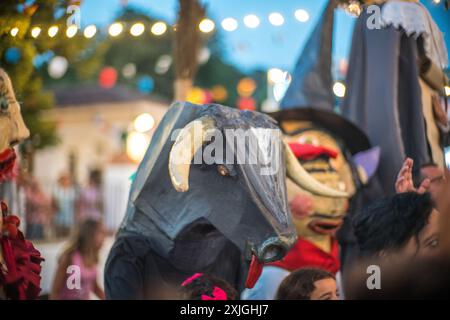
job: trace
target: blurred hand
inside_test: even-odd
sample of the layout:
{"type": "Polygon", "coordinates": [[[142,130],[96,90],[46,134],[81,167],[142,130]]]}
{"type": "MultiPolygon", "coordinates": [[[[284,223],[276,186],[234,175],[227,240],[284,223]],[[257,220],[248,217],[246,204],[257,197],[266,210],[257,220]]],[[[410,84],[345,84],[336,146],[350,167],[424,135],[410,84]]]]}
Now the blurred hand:
{"type": "Polygon", "coordinates": [[[397,193],[412,192],[416,192],[420,194],[427,192],[430,186],[430,179],[424,179],[418,188],[415,187],[412,176],[413,161],[411,158],[407,158],[404,162],[402,167],[399,172],[396,180],[395,187],[397,193]]]}

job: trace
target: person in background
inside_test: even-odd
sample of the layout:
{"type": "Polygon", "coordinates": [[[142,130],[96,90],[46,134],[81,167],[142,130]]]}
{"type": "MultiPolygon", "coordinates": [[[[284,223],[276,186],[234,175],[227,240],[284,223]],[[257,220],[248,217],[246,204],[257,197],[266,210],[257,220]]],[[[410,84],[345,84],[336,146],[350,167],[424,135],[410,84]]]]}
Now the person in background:
{"type": "Polygon", "coordinates": [[[181,298],[185,300],[236,300],[238,296],[238,293],[230,284],[223,280],[213,276],[200,273],[197,273],[192,276],[184,281],[181,285],[181,298]]]}
{"type": "Polygon", "coordinates": [[[91,171],[89,178],[89,182],[87,186],[81,190],[79,199],[78,216],[78,220],[81,222],[86,219],[91,219],[100,220],[102,216],[103,208],[102,194],[101,190],[100,171],[96,170],[91,171]]]}
{"type": "Polygon", "coordinates": [[[55,233],[57,237],[66,237],[70,232],[75,222],[75,217],[77,197],[77,191],[75,186],[70,175],[64,172],[59,178],[56,186],[53,190],[52,195],[53,204],[56,214],[54,220],[55,229],[55,233]]]}
{"type": "Polygon", "coordinates": [[[105,299],[104,291],[100,287],[97,280],[97,267],[99,259],[99,253],[104,241],[105,233],[101,222],[88,219],[82,223],[74,236],[69,242],[59,259],[59,263],[54,280],[50,296],[51,300],[89,300],[92,292],[100,299],[105,299]],[[74,266],[80,269],[69,269],[74,266]],[[81,278],[76,279],[77,275],[81,278]],[[69,282],[72,286],[67,285],[69,282]]]}
{"type": "Polygon", "coordinates": [[[26,237],[31,240],[36,239],[44,239],[45,235],[45,230],[49,225],[51,210],[51,199],[45,194],[37,180],[30,175],[23,186],[25,194],[25,203],[26,225],[26,237]]]}
{"type": "Polygon", "coordinates": [[[339,300],[339,294],[334,274],[324,270],[315,268],[302,268],[291,273],[283,280],[278,289],[276,296],[276,300],[339,300]]]}
{"type": "Polygon", "coordinates": [[[385,199],[380,200],[374,203],[353,218],[353,224],[356,237],[361,250],[364,256],[370,256],[389,255],[390,257],[415,256],[432,256],[439,253],[439,213],[434,207],[429,193],[420,194],[416,192],[404,192],[385,199]]]}

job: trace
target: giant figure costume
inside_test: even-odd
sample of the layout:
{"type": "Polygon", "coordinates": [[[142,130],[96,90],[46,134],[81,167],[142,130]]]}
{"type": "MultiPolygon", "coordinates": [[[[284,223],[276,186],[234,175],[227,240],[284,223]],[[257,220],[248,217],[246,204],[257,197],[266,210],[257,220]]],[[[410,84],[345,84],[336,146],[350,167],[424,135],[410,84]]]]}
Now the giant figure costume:
{"type": "Polygon", "coordinates": [[[261,277],[253,289],[245,290],[242,296],[245,299],[274,299],[279,284],[289,273],[303,267],[317,267],[335,274],[341,270],[341,255],[345,262],[350,261],[357,252],[353,249],[354,241],[346,213],[352,214],[360,208],[362,204],[360,200],[368,194],[372,197],[378,197],[379,193],[373,187],[375,183],[372,179],[378,164],[379,148],[372,148],[365,134],[349,121],[334,112],[334,100],[332,90],[331,59],[332,36],[335,1],[330,1],[307,42],[294,70],[291,83],[280,105],[280,111],[270,114],[278,121],[288,143],[297,159],[310,174],[325,185],[347,192],[350,198],[332,198],[312,195],[302,190],[288,181],[288,199],[296,228],[298,240],[285,257],[264,267],[261,277]],[[336,233],[342,225],[344,221],[344,237],[338,245],[336,233]]]}
{"type": "MultiPolygon", "coordinates": [[[[25,239],[23,233],[19,230],[20,220],[16,215],[12,215],[0,189],[0,198],[1,202],[0,219],[0,299],[36,299],[40,292],[40,275],[42,258],[39,251],[35,249],[32,243],[25,239]]],[[[0,68],[0,186],[14,177],[14,171],[16,163],[16,155],[14,146],[24,140],[29,136],[29,131],[22,119],[20,108],[15,96],[11,80],[4,70],[0,68]]]]}
{"type": "Polygon", "coordinates": [[[255,112],[238,110],[218,105],[199,106],[186,103],[175,103],[168,111],[156,131],[131,188],[127,212],[107,261],[105,273],[105,286],[107,299],[129,299],[162,298],[160,294],[172,284],[179,285],[187,276],[197,272],[209,273],[224,279],[241,291],[245,285],[251,287],[257,279],[262,264],[280,259],[295,242],[296,236],[287,203],[285,178],[286,174],[306,190],[323,195],[341,197],[347,194],[325,186],[315,180],[302,168],[289,148],[285,147],[275,121],[268,116],[255,112]],[[242,129],[249,137],[269,141],[255,149],[242,149],[256,154],[269,161],[252,163],[237,160],[240,150],[229,159],[230,154],[216,155],[214,162],[209,163],[200,156],[216,142],[224,148],[234,146],[237,141],[226,132],[242,129]],[[279,169],[264,175],[261,171],[269,163],[279,165],[279,169]],[[208,132],[218,133],[212,140],[208,132]],[[200,163],[196,161],[199,151],[200,163]]]}
{"type": "Polygon", "coordinates": [[[448,124],[444,116],[443,124],[435,120],[435,113],[442,113],[442,108],[439,103],[439,98],[448,80],[442,71],[448,64],[448,55],[442,35],[432,18],[424,6],[416,1],[377,1],[380,14],[379,19],[375,19],[376,12],[364,8],[355,25],[347,79],[347,92],[343,107],[343,115],[360,127],[369,137],[371,142],[381,147],[381,157],[379,175],[384,191],[389,194],[393,193],[397,173],[406,157],[413,158],[416,177],[422,165],[433,163],[442,169],[444,165],[443,142],[448,131],[448,124]]]}

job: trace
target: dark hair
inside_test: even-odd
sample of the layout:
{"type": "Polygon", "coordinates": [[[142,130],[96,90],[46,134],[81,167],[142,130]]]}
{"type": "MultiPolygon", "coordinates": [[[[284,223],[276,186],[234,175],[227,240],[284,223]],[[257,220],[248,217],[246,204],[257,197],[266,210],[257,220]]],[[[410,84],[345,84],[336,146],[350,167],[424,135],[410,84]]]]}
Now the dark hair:
{"type": "Polygon", "coordinates": [[[394,196],[377,201],[359,213],[355,215],[352,221],[356,238],[363,255],[367,256],[374,255],[383,250],[398,249],[405,245],[411,237],[418,237],[418,235],[428,222],[429,217],[433,209],[433,204],[429,194],[420,194],[413,192],[395,194],[394,196]]]}
{"type": "Polygon", "coordinates": [[[63,251],[62,256],[66,257],[70,257],[75,251],[79,251],[84,258],[90,263],[94,264],[98,263],[99,259],[99,253],[98,248],[95,248],[92,243],[95,237],[95,235],[99,230],[102,225],[103,224],[99,221],[91,219],[85,219],[78,227],[75,233],[74,233],[63,251]]]}
{"type": "Polygon", "coordinates": [[[187,300],[202,300],[202,296],[205,295],[213,298],[213,292],[216,287],[222,289],[226,294],[226,300],[237,300],[238,296],[238,291],[234,288],[226,281],[211,275],[203,274],[196,274],[190,278],[183,283],[180,290],[181,298],[187,300]]]}
{"type": "Polygon", "coordinates": [[[330,278],[335,279],[335,276],[331,273],[327,271],[321,269],[313,268],[303,268],[297,270],[293,272],[284,279],[280,285],[277,292],[276,296],[276,300],[310,300],[312,292],[315,290],[315,282],[321,280],[330,278]]]}

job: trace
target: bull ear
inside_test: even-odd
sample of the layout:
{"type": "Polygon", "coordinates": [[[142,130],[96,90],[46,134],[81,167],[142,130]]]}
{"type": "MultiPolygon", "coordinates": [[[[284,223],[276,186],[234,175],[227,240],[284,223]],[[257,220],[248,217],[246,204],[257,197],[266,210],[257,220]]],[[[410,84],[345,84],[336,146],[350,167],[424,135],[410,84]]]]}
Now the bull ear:
{"type": "Polygon", "coordinates": [[[285,154],[286,168],[286,173],[289,178],[296,184],[303,189],[312,193],[316,195],[327,197],[340,198],[345,198],[350,196],[345,192],[339,191],[331,188],[321,183],[314,178],[305,170],[297,159],[288,145],[284,143],[285,154]]]}
{"type": "Polygon", "coordinates": [[[179,133],[171,149],[169,156],[169,173],[172,184],[178,192],[185,192],[189,190],[189,176],[191,161],[195,154],[207,139],[207,134],[208,130],[214,130],[216,126],[214,119],[206,115],[187,124],[179,133]]]}

